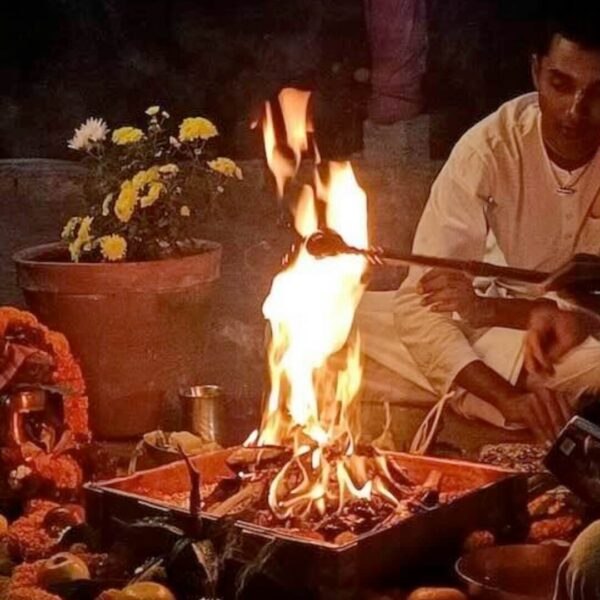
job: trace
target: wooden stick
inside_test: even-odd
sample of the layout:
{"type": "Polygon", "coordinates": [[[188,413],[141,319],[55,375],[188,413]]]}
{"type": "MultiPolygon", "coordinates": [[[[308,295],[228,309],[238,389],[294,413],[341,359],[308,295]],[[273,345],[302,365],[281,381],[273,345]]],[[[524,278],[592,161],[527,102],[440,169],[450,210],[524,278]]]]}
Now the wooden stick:
{"type": "Polygon", "coordinates": [[[178,451],[183,458],[187,467],[190,481],[190,511],[191,515],[199,520],[201,513],[201,477],[199,472],[192,462],[190,458],[180,445],[178,445],[178,451]]]}
{"type": "Polygon", "coordinates": [[[264,480],[259,480],[248,483],[235,494],[231,496],[222,502],[214,505],[209,509],[208,513],[219,518],[235,512],[238,512],[246,506],[255,502],[261,497],[265,489],[266,483],[264,480]]]}

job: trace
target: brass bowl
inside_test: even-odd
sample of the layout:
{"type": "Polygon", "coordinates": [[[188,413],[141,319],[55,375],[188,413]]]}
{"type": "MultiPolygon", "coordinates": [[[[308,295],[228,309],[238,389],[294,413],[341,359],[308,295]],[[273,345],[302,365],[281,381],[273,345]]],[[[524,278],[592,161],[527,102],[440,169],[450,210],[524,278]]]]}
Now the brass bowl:
{"type": "Polygon", "coordinates": [[[455,565],[455,569],[460,579],[466,584],[469,595],[482,600],[546,600],[552,598],[557,570],[567,551],[565,547],[553,545],[523,545],[496,546],[478,549],[460,558],[455,565]]]}

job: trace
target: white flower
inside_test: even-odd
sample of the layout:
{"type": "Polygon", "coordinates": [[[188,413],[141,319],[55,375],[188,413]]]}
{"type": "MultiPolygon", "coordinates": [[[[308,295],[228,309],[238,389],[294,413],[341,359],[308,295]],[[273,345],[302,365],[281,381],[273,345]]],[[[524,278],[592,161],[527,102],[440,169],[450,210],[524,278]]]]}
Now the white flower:
{"type": "Polygon", "coordinates": [[[176,148],[180,148],[181,146],[181,144],[178,139],[173,136],[170,136],[169,138],[169,142],[172,146],[176,148]]]}
{"type": "Polygon", "coordinates": [[[155,106],[151,106],[144,112],[149,116],[154,116],[160,112],[160,107],[156,105],[155,106]]]}
{"type": "Polygon", "coordinates": [[[68,141],[68,147],[74,150],[89,150],[93,144],[104,141],[109,131],[107,125],[102,119],[94,118],[88,118],[86,122],[82,124],[79,128],[75,130],[73,138],[68,141]]]}
{"type": "Polygon", "coordinates": [[[72,237],[75,231],[75,228],[81,223],[82,219],[81,217],[71,217],[64,227],[61,234],[61,238],[66,240],[72,237]]]}
{"type": "Polygon", "coordinates": [[[105,198],[102,204],[102,214],[103,216],[107,216],[109,215],[110,205],[113,199],[113,194],[109,192],[105,198]]]}
{"type": "Polygon", "coordinates": [[[172,175],[176,174],[179,172],[179,168],[176,164],[172,163],[168,163],[170,164],[166,164],[159,167],[159,172],[163,174],[172,175]]]}
{"type": "Polygon", "coordinates": [[[163,110],[161,113],[162,117],[166,119],[170,118],[170,114],[166,111],[163,110]]]}

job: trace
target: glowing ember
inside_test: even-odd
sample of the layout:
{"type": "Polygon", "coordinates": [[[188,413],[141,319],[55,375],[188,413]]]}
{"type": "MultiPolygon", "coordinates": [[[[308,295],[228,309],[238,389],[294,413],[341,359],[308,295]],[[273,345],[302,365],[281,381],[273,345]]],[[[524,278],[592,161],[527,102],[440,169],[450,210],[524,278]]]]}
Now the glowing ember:
{"type": "MultiPolygon", "coordinates": [[[[368,459],[356,453],[360,424],[358,394],[361,384],[360,340],[352,327],[355,311],[364,290],[362,281],[367,263],[364,257],[357,255],[341,255],[317,259],[301,246],[292,263],[275,278],[262,310],[271,327],[271,340],[268,354],[270,374],[270,390],[260,430],[253,433],[246,443],[247,447],[282,447],[291,449],[291,457],[274,475],[269,485],[268,504],[273,514],[281,520],[293,518],[308,519],[341,512],[350,500],[371,501],[374,496],[395,508],[400,505],[393,490],[395,484],[383,456],[368,459]],[[333,355],[342,360],[344,368],[333,370],[329,362],[333,355]],[[373,461],[381,461],[376,469],[373,461]]],[[[367,208],[366,195],[357,183],[349,163],[330,163],[327,184],[315,172],[315,188],[304,186],[295,210],[295,229],[305,238],[318,230],[319,223],[337,232],[348,245],[368,249],[367,208]],[[324,223],[320,223],[315,199],[324,203],[324,223]]],[[[267,161],[275,177],[280,197],[287,181],[297,173],[302,154],[308,147],[307,121],[308,93],[285,88],[278,96],[286,130],[287,150],[278,146],[271,107],[267,102],[264,123],[264,136],[267,161]]]]}

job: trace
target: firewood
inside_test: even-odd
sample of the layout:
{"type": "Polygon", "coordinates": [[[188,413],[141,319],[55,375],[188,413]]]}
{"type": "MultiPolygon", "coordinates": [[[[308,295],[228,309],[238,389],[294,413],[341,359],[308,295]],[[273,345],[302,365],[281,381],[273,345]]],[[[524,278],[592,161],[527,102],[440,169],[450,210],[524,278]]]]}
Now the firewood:
{"type": "Polygon", "coordinates": [[[238,478],[230,477],[220,479],[213,491],[204,498],[204,504],[206,509],[209,510],[211,506],[221,503],[239,491],[242,484],[242,480],[238,478]]]}
{"type": "Polygon", "coordinates": [[[388,465],[386,469],[387,461],[384,465],[380,461],[375,461],[376,471],[377,475],[374,476],[370,475],[370,479],[375,480],[380,479],[389,490],[399,499],[404,497],[410,495],[412,490],[410,486],[397,481],[394,477],[394,474],[388,465]]]}
{"type": "Polygon", "coordinates": [[[401,465],[388,455],[386,457],[390,472],[396,481],[402,485],[415,486],[416,484],[410,477],[407,470],[401,465]]]}
{"type": "Polygon", "coordinates": [[[440,490],[442,474],[439,471],[433,470],[429,474],[426,480],[418,489],[418,491],[415,497],[415,501],[420,504],[426,509],[434,507],[439,503],[440,495],[439,489],[440,490]]]}
{"type": "Polygon", "coordinates": [[[245,509],[257,503],[265,493],[267,481],[261,479],[256,481],[249,482],[236,493],[225,500],[210,507],[208,513],[217,517],[222,517],[229,514],[235,514],[241,512],[245,509]]]}
{"type": "MultiPolygon", "coordinates": [[[[190,482],[190,492],[189,507],[191,515],[199,519],[200,514],[202,501],[201,494],[201,477],[200,473],[191,460],[188,454],[179,445],[178,450],[186,465],[190,482]]],[[[200,523],[199,520],[196,522],[200,523]]]]}
{"type": "Polygon", "coordinates": [[[429,474],[425,482],[423,483],[422,487],[425,488],[439,491],[440,489],[442,474],[441,472],[436,470],[432,470],[429,474]]]}
{"type": "Polygon", "coordinates": [[[271,466],[278,462],[284,463],[291,457],[291,450],[288,448],[266,446],[264,447],[243,447],[236,450],[227,458],[227,464],[233,471],[240,472],[246,472],[250,470],[250,467],[257,468],[271,466]]]}

